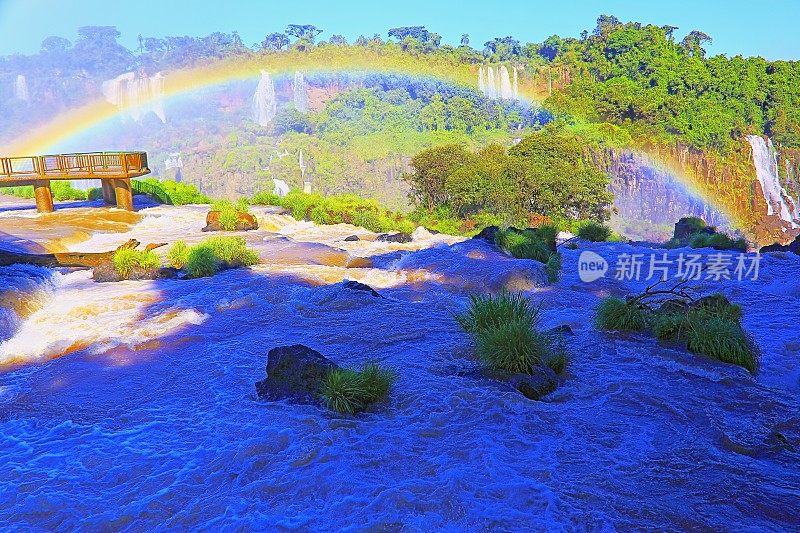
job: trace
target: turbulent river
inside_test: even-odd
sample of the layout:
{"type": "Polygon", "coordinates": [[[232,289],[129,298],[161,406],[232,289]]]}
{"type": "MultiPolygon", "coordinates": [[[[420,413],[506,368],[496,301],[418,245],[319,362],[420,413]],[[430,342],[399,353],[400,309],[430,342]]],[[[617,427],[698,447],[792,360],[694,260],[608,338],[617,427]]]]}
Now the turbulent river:
{"type": "MultiPolygon", "coordinates": [[[[763,352],[759,375],[700,357],[641,335],[600,333],[591,324],[592,310],[601,296],[626,293],[646,284],[607,277],[586,284],[576,275],[579,253],[591,249],[611,261],[623,254],[651,252],[628,244],[581,244],[578,250],[565,249],[561,281],[549,286],[539,263],[509,258],[486,243],[417,231],[411,244],[377,243],[368,231],[345,225],[321,227],[291,219],[268,208],[253,209],[262,229],[245,234],[249,244],[260,252],[263,264],[204,279],[93,283],[90,271],[16,266],[0,268],[0,523],[15,529],[57,530],[246,529],[464,530],[627,529],[786,530],[800,528],[800,257],[772,253],[762,259],[758,281],[703,281],[705,291],[722,291],[744,308],[744,323],[763,352]],[[465,305],[469,293],[502,289],[523,290],[543,305],[543,328],[567,324],[575,333],[566,340],[572,357],[564,382],[545,401],[535,402],[498,383],[474,378],[470,342],[450,314],[465,305]],[[339,416],[320,408],[259,400],[253,383],[263,378],[267,351],[276,345],[305,343],[341,365],[355,367],[370,359],[397,370],[399,378],[387,407],[354,417],[339,416]],[[375,287],[384,299],[342,287],[347,278],[375,287]],[[363,240],[343,241],[355,233],[363,240]]],[[[0,246],[97,251],[111,250],[131,237],[143,242],[200,241],[207,207],[145,206],[132,218],[115,210],[68,206],[49,216],[0,204],[0,246]]]]}

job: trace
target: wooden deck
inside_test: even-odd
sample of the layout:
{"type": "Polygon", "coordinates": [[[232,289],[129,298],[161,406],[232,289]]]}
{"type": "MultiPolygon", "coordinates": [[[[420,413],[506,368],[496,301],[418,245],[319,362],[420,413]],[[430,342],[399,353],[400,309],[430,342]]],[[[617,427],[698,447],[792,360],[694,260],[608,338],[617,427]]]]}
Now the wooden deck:
{"type": "Polygon", "coordinates": [[[104,200],[110,204],[116,203],[117,207],[128,210],[133,210],[133,206],[130,179],[150,173],[145,152],[95,152],[21,157],[0,157],[0,187],[30,185],[34,187],[37,209],[41,212],[53,212],[53,202],[49,181],[60,180],[101,179],[104,200]]]}

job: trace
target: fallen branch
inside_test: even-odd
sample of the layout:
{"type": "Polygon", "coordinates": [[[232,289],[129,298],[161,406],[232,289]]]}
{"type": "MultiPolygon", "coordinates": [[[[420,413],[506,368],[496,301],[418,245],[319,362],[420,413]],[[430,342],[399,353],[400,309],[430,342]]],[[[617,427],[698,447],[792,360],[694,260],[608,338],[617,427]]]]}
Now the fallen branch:
{"type": "MultiPolygon", "coordinates": [[[[135,239],[131,239],[113,251],[101,252],[71,252],[44,254],[35,254],[15,252],[0,250],[0,266],[9,266],[15,264],[27,264],[46,267],[95,267],[104,262],[111,260],[115,252],[124,249],[136,249],[141,243],[135,239]]],[[[166,243],[157,244],[153,243],[146,246],[146,250],[151,250],[165,245],[166,243]]]]}

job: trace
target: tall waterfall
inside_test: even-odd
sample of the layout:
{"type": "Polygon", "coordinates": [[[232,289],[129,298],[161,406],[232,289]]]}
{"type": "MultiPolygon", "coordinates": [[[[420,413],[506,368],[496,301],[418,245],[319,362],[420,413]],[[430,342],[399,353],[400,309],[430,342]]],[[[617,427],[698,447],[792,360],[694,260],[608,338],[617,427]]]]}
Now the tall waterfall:
{"type": "Polygon", "coordinates": [[[499,68],[500,86],[500,97],[503,99],[513,99],[513,91],[509,75],[509,71],[505,65],[501,65],[499,68]]]}
{"type": "Polygon", "coordinates": [[[253,98],[254,114],[254,119],[260,126],[264,127],[268,125],[276,115],[277,107],[274,82],[266,70],[261,70],[261,77],[258,84],[253,98]]]}
{"type": "Polygon", "coordinates": [[[25,76],[21,74],[16,76],[14,87],[14,95],[16,99],[23,101],[29,101],[29,93],[28,89],[27,80],[25,76]]]}
{"type": "Polygon", "coordinates": [[[513,97],[514,99],[518,99],[518,73],[517,68],[515,65],[513,68],[513,97]]]}
{"type": "Polygon", "coordinates": [[[494,70],[490,65],[487,69],[487,84],[485,96],[491,99],[497,98],[497,89],[494,70]]]}
{"type": "Polygon", "coordinates": [[[133,72],[129,72],[120,75],[113,79],[103,82],[102,91],[107,101],[124,111],[127,116],[137,122],[141,121],[142,117],[149,112],[154,113],[163,123],[167,123],[163,103],[163,97],[164,77],[160,72],[151,77],[139,75],[133,72]]]}
{"type": "Polygon", "coordinates": [[[478,86],[481,93],[485,96],[486,96],[486,87],[484,77],[484,70],[482,66],[479,67],[478,78],[478,86]]]}
{"type": "Polygon", "coordinates": [[[308,101],[307,84],[303,75],[300,71],[296,71],[294,76],[293,93],[294,107],[300,112],[304,114],[308,112],[308,101]]]}
{"type": "Polygon", "coordinates": [[[747,139],[751,145],[753,153],[753,160],[756,171],[768,208],[768,215],[778,214],[781,219],[791,224],[793,228],[800,227],[800,211],[797,206],[798,201],[792,198],[781,185],[778,171],[777,154],[770,138],[765,141],[763,137],[750,134],[747,139]]]}

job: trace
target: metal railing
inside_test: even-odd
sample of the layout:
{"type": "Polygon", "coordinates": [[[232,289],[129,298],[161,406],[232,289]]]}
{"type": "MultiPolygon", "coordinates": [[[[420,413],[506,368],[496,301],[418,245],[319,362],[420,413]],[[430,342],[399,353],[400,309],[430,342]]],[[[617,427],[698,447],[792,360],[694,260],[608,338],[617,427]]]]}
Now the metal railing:
{"type": "Polygon", "coordinates": [[[142,176],[150,172],[147,161],[147,156],[145,152],[96,152],[18,157],[0,157],[0,181],[20,181],[38,179],[60,179],[127,178],[142,176]]]}

